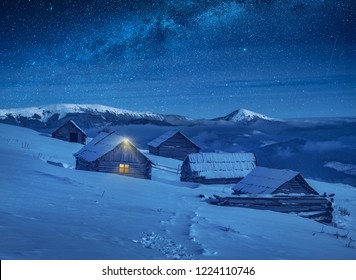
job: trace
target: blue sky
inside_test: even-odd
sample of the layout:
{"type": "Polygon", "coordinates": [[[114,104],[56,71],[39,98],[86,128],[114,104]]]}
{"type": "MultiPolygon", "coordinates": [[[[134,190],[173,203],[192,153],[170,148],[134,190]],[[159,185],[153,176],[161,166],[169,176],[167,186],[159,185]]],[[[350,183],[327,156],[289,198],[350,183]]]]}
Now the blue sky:
{"type": "Polygon", "coordinates": [[[182,1],[113,1],[76,1],[72,0],[56,1],[1,1],[0,82],[0,108],[33,106],[57,103],[96,103],[140,111],[145,110],[170,114],[181,114],[197,118],[223,115],[238,108],[245,108],[278,118],[356,116],[356,44],[355,3],[350,0],[324,1],[265,0],[207,1],[198,0],[182,1]]]}

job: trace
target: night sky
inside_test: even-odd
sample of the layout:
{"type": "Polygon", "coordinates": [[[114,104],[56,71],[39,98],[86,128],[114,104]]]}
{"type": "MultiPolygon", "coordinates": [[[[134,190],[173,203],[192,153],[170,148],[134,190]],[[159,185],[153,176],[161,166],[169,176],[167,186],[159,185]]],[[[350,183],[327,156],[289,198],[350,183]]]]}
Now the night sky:
{"type": "Polygon", "coordinates": [[[16,0],[0,2],[0,108],[26,107],[58,103],[92,103],[139,111],[149,111],[168,114],[180,114],[196,118],[221,116],[239,108],[245,108],[277,118],[300,117],[327,117],[356,116],[356,0],[189,0],[185,1],[161,0],[84,0],[16,0]]]}

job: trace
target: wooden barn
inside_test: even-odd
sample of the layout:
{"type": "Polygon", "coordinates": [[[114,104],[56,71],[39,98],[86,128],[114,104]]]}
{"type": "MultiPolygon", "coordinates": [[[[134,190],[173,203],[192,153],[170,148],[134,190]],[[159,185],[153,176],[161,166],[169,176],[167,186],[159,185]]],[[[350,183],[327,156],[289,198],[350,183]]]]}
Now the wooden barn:
{"type": "Polygon", "coordinates": [[[130,141],[114,132],[108,133],[102,132],[73,156],[76,156],[76,169],[83,170],[102,172],[114,173],[126,176],[134,177],[138,178],[151,179],[151,167],[152,169],[151,161],[134,146],[130,141]]]}
{"type": "Polygon", "coordinates": [[[78,143],[85,144],[86,142],[87,135],[86,134],[74,121],[70,120],[67,122],[52,133],[52,137],[55,138],[65,141],[78,143]]]}
{"type": "Polygon", "coordinates": [[[267,210],[285,213],[296,213],[303,217],[312,219],[324,223],[331,223],[333,218],[333,195],[329,196],[325,194],[319,195],[317,191],[312,188],[298,172],[287,170],[274,169],[262,167],[257,167],[238,183],[233,188],[235,196],[226,197],[222,197],[215,195],[214,198],[210,198],[209,202],[216,205],[234,207],[242,207],[263,210],[267,210]]]}
{"type": "Polygon", "coordinates": [[[181,171],[181,181],[202,183],[203,184],[230,184],[238,182],[248,174],[256,167],[256,160],[253,153],[196,153],[194,154],[189,154],[182,164],[181,171]]]}
{"type": "Polygon", "coordinates": [[[159,137],[148,143],[149,148],[149,152],[154,155],[182,160],[184,160],[188,154],[193,153],[200,153],[200,148],[183,134],[178,131],[169,131],[159,137]]]}
{"type": "Polygon", "coordinates": [[[279,169],[275,169],[263,167],[257,167],[243,179],[235,186],[233,188],[234,194],[253,194],[257,195],[262,194],[297,194],[318,195],[318,192],[313,189],[298,172],[289,170],[279,169]]]}

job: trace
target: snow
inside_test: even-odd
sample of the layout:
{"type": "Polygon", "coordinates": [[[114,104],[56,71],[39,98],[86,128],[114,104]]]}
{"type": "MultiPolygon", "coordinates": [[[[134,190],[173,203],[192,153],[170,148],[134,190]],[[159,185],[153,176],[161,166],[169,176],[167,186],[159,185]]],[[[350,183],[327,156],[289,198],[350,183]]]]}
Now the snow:
{"type": "Polygon", "coordinates": [[[163,117],[153,113],[149,112],[137,112],[115,108],[107,106],[96,104],[55,104],[51,105],[36,107],[18,108],[8,109],[0,109],[0,119],[5,119],[7,115],[11,115],[16,119],[23,117],[37,119],[42,122],[47,122],[54,114],[59,114],[59,119],[64,118],[67,114],[72,113],[86,113],[84,112],[102,113],[109,112],[118,115],[128,115],[139,118],[152,117],[161,120],[163,119],[163,117]]]}
{"type": "Polygon", "coordinates": [[[242,121],[250,121],[255,119],[272,120],[274,120],[273,119],[261,114],[245,109],[239,109],[232,113],[227,116],[229,121],[237,122],[242,121]]]}
{"type": "Polygon", "coordinates": [[[94,161],[112,150],[117,146],[123,142],[128,140],[120,135],[114,132],[108,133],[102,132],[93,139],[93,140],[76,153],[75,152],[75,156],[85,161],[90,162],[94,161]]]}
{"type": "Polygon", "coordinates": [[[148,143],[148,145],[156,148],[161,144],[179,132],[177,131],[167,131],[166,133],[148,143]]]}
{"type": "Polygon", "coordinates": [[[233,190],[247,193],[256,194],[270,194],[278,188],[295,177],[299,174],[298,172],[289,170],[281,169],[275,169],[263,167],[257,167],[253,170],[235,186],[234,185],[233,190]]]}
{"type": "MultiPolygon", "coordinates": [[[[112,174],[84,171],[47,164],[47,160],[60,163],[64,166],[74,166],[75,158],[71,155],[81,148],[80,144],[61,141],[28,129],[0,124],[0,216],[0,259],[268,259],[356,259],[355,243],[350,240],[356,240],[356,189],[345,184],[333,184],[308,180],[319,192],[335,193],[335,225],[323,225],[313,220],[305,219],[293,214],[284,214],[275,212],[240,208],[215,206],[207,203],[204,198],[215,194],[223,196],[231,195],[231,185],[188,185],[177,180],[177,174],[153,168],[152,180],[144,180],[112,174]],[[341,206],[350,212],[350,216],[344,216],[338,210],[341,206]]],[[[169,167],[177,167],[181,161],[157,157],[149,157],[156,163],[169,167]]]]}
{"type": "Polygon", "coordinates": [[[187,137],[182,133],[178,131],[167,131],[166,133],[148,143],[148,145],[153,147],[156,148],[169,139],[174,136],[178,133],[182,134],[185,138],[186,138],[192,143],[196,146],[199,147],[195,144],[187,137]]]}
{"type": "Polygon", "coordinates": [[[256,166],[256,161],[255,157],[253,153],[196,153],[188,155],[191,171],[197,173],[199,177],[203,177],[208,179],[219,178],[240,178],[244,177],[252,171],[256,166]]]}

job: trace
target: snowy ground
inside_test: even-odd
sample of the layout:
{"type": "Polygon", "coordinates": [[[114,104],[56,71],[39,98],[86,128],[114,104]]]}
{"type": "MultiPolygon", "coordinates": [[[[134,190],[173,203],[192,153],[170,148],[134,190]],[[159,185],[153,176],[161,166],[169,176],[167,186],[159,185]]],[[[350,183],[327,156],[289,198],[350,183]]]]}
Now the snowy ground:
{"type": "Polygon", "coordinates": [[[356,189],[347,185],[326,183],[310,180],[309,183],[320,192],[335,193],[336,204],[334,225],[328,226],[296,215],[240,208],[215,206],[207,203],[199,195],[209,196],[213,194],[230,195],[230,186],[219,185],[207,186],[179,182],[179,175],[173,171],[182,163],[180,161],[150,156],[152,161],[161,165],[162,169],[154,169],[152,181],[124,177],[116,175],[73,170],[74,162],[73,153],[80,149],[81,145],[60,141],[28,129],[0,124],[0,259],[356,259],[356,205],[356,189]]]}

